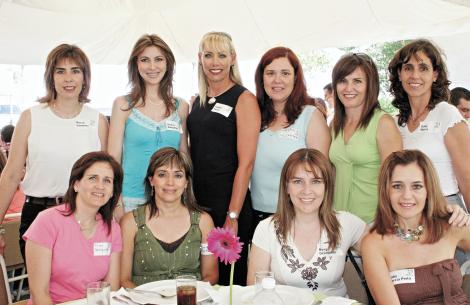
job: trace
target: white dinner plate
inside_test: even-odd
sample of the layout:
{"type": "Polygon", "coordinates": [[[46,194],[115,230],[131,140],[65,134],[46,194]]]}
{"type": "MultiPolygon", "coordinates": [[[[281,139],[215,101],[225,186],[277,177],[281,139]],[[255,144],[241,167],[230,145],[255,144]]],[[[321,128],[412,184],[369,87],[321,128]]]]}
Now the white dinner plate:
{"type": "MultiPolygon", "coordinates": [[[[176,295],[176,284],[175,280],[164,280],[160,281],[150,282],[139,286],[134,289],[145,290],[158,291],[164,289],[170,291],[175,291],[176,295]]],[[[198,280],[197,295],[197,302],[201,302],[206,300],[210,297],[206,290],[203,286],[207,284],[198,280]]],[[[172,297],[164,298],[157,295],[155,298],[155,303],[158,303],[160,305],[176,305],[177,301],[176,296],[172,297]]]]}
{"type": "MultiPolygon", "coordinates": [[[[290,286],[280,285],[276,285],[275,290],[281,298],[285,304],[306,305],[311,305],[314,299],[314,294],[309,290],[290,286]]],[[[238,286],[234,293],[234,304],[241,304],[245,305],[252,304],[252,300],[254,295],[254,291],[255,287],[253,286],[242,287],[238,286]]],[[[223,287],[224,290],[229,288],[227,287],[223,287]]],[[[224,296],[223,299],[224,299],[229,296],[224,296]]]]}

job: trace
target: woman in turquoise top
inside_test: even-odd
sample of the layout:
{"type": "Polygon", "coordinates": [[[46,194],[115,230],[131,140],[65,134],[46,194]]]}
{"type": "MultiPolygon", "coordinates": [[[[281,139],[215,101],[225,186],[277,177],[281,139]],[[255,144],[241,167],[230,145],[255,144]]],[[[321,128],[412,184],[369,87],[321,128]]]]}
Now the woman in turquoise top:
{"type": "Polygon", "coordinates": [[[258,141],[256,156],[251,182],[251,195],[254,209],[255,225],[261,220],[276,212],[277,206],[280,174],[285,161],[290,154],[300,148],[315,148],[327,156],[331,139],[325,118],[317,108],[307,104],[309,98],[307,92],[301,64],[298,58],[290,49],[283,47],[277,47],[269,50],[262,56],[255,73],[256,93],[262,116],[261,132],[258,141]]]}
{"type": "MultiPolygon", "coordinates": [[[[175,59],[168,45],[156,35],[144,35],[136,43],[132,51],[128,64],[129,82],[131,86],[131,91],[129,95],[119,97],[115,100],[112,112],[108,148],[110,154],[123,164],[124,174],[122,201],[126,211],[132,210],[145,202],[144,179],[150,157],[154,152],[163,147],[173,147],[186,152],[187,148],[186,119],[189,107],[185,101],[173,97],[173,89],[172,84],[175,65],[175,59]]],[[[122,208],[118,216],[122,215],[122,208]]]]}
{"type": "Polygon", "coordinates": [[[403,149],[401,137],[392,117],[381,110],[378,102],[379,86],[379,78],[377,69],[371,58],[365,54],[353,54],[344,55],[335,65],[332,75],[335,103],[335,113],[332,124],[332,141],[329,152],[330,159],[336,168],[336,175],[334,201],[335,209],[348,211],[358,216],[367,223],[371,223],[374,218],[378,200],[377,186],[379,169],[382,161],[392,152],[403,149]]]}
{"type": "Polygon", "coordinates": [[[207,235],[214,227],[211,216],[203,211],[196,203],[192,187],[193,174],[191,162],[188,155],[173,148],[168,147],[158,150],[151,158],[146,175],[145,184],[146,201],[145,205],[125,214],[121,222],[123,241],[123,251],[121,259],[121,286],[130,288],[152,281],[167,279],[174,279],[177,275],[188,274],[195,275],[198,279],[215,284],[218,280],[218,265],[216,257],[207,250],[207,235]]]}

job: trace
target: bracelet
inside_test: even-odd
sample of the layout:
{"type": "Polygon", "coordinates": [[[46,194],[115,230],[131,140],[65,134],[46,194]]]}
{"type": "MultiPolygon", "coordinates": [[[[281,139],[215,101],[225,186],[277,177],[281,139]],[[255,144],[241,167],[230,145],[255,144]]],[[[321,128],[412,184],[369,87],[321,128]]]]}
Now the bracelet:
{"type": "Polygon", "coordinates": [[[0,226],[0,235],[4,235],[6,233],[6,229],[2,226],[0,226]]]}

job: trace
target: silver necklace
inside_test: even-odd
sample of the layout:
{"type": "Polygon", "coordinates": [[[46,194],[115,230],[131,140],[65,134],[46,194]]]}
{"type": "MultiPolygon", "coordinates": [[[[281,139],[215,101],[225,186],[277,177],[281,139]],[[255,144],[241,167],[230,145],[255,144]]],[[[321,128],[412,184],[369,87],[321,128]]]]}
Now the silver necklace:
{"type": "Polygon", "coordinates": [[[232,84],[231,86],[227,88],[227,89],[223,91],[219,94],[210,98],[208,101],[209,104],[213,104],[215,103],[217,98],[226,92],[234,86],[232,84]]]}
{"type": "Polygon", "coordinates": [[[394,225],[395,235],[401,240],[409,242],[415,241],[419,241],[419,240],[422,235],[424,231],[424,227],[423,225],[419,225],[416,229],[409,229],[405,230],[401,228],[400,227],[397,223],[394,223],[394,225]]]}

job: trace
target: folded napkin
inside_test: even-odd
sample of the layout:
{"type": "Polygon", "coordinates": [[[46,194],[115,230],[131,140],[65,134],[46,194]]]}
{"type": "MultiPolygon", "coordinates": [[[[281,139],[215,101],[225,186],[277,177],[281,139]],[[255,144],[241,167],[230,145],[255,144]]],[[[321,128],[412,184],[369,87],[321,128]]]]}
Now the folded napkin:
{"type": "MultiPolygon", "coordinates": [[[[169,304],[176,305],[176,296],[172,297],[164,297],[160,296],[154,292],[150,291],[146,293],[145,290],[139,290],[137,287],[138,292],[125,290],[126,289],[122,288],[117,291],[111,293],[112,303],[111,305],[130,305],[153,304],[169,304]]],[[[216,304],[216,300],[220,300],[219,294],[216,290],[212,288],[209,282],[198,282],[198,289],[204,289],[210,297],[216,304]]],[[[210,300],[201,302],[202,305],[209,304],[213,304],[210,300]]]]}

